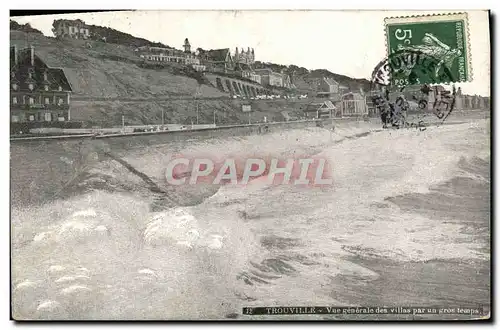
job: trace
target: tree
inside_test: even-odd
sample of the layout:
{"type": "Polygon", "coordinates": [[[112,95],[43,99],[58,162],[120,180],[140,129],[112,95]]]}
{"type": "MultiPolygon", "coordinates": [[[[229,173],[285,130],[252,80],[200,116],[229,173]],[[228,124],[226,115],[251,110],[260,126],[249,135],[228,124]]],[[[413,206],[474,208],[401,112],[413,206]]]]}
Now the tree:
{"type": "Polygon", "coordinates": [[[11,20],[10,21],[10,30],[26,32],[27,33],[32,33],[43,34],[42,32],[36,29],[32,28],[30,24],[28,23],[21,25],[15,21],[11,20]]]}

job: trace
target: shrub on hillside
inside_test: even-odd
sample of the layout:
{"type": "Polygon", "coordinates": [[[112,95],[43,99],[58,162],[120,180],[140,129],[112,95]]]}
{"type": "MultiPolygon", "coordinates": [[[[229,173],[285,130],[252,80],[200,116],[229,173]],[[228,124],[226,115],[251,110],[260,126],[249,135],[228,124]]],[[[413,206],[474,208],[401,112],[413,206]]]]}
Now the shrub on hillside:
{"type": "Polygon", "coordinates": [[[88,25],[91,39],[100,41],[104,39],[108,43],[122,44],[123,45],[137,48],[138,47],[147,46],[168,48],[170,47],[159,42],[154,42],[147,40],[143,38],[136,37],[126,33],[107,27],[92,25],[88,25]]]}
{"type": "Polygon", "coordinates": [[[15,21],[11,20],[10,21],[10,30],[20,31],[28,33],[32,33],[43,34],[42,32],[36,29],[32,28],[30,24],[28,23],[21,25],[15,21]]]}
{"type": "Polygon", "coordinates": [[[139,60],[135,60],[128,58],[120,56],[108,54],[99,54],[98,57],[104,59],[115,61],[128,63],[137,64],[139,64],[143,62],[139,60]]]}

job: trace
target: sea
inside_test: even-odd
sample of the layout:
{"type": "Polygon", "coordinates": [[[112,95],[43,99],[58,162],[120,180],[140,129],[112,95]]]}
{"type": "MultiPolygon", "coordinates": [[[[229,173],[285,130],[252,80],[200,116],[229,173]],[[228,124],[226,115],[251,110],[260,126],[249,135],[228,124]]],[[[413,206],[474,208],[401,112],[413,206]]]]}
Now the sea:
{"type": "Polygon", "coordinates": [[[133,149],[123,157],[125,164],[106,157],[85,170],[88,174],[72,181],[66,192],[34,204],[13,203],[11,214],[11,242],[12,316],[19,320],[274,320],[417,319],[472,318],[466,315],[242,315],[243,307],[275,306],[424,306],[489,308],[490,302],[490,119],[476,119],[455,124],[429,127],[425,130],[411,129],[365,131],[346,125],[332,131],[316,127],[271,133],[266,135],[185,141],[133,149]],[[259,179],[243,185],[167,187],[164,178],[165,164],[173,154],[196,155],[201,153],[221,157],[279,156],[290,157],[305,155],[326,158],[332,171],[333,184],[324,186],[273,185],[259,179]],[[137,171],[151,178],[164,192],[153,191],[137,171]],[[127,166],[137,169],[134,174],[127,166]]]}

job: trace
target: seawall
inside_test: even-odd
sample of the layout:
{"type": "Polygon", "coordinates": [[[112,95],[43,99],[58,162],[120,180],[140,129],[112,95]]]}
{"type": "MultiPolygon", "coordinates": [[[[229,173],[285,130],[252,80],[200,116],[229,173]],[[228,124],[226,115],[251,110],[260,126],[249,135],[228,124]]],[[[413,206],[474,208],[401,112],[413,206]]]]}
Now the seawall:
{"type": "Polygon", "coordinates": [[[191,140],[223,139],[231,137],[268,134],[273,132],[310,127],[331,125],[331,121],[304,121],[231,126],[208,129],[158,132],[144,132],[129,134],[112,134],[100,136],[85,135],[58,137],[47,137],[11,139],[11,202],[12,206],[19,205],[37,204],[55,198],[66,196],[66,191],[83,179],[96,164],[110,159],[110,154],[114,158],[122,158],[134,151],[166,144],[188,144],[191,140]]]}

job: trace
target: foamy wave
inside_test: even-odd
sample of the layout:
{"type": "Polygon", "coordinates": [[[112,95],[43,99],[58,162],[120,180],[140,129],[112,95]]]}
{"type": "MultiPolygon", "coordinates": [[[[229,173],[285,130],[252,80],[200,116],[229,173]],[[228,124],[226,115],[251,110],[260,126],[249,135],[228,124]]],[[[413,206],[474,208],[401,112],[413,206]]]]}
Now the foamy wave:
{"type": "Polygon", "coordinates": [[[185,209],[179,208],[176,208],[154,215],[147,225],[143,236],[146,243],[153,246],[172,244],[184,245],[188,247],[192,247],[194,243],[199,237],[200,235],[197,229],[197,223],[195,217],[185,209]]]}
{"type": "Polygon", "coordinates": [[[91,209],[84,210],[78,211],[73,213],[71,217],[73,218],[82,217],[89,217],[94,218],[98,215],[97,214],[95,210],[91,208],[91,209]]]}
{"type": "Polygon", "coordinates": [[[102,238],[109,234],[109,229],[105,226],[101,224],[102,220],[107,218],[108,216],[100,211],[99,215],[94,209],[88,209],[75,212],[63,222],[55,226],[50,227],[48,231],[43,231],[35,235],[32,242],[39,245],[45,245],[53,243],[71,241],[82,241],[94,237],[102,238]]]}
{"type": "Polygon", "coordinates": [[[55,283],[60,283],[73,282],[79,280],[88,280],[91,278],[85,275],[76,275],[74,276],[64,276],[55,280],[55,283]]]}
{"type": "Polygon", "coordinates": [[[147,225],[143,237],[145,242],[151,246],[170,245],[184,246],[191,249],[195,247],[205,247],[212,250],[217,250],[223,248],[224,244],[224,236],[214,233],[202,235],[203,230],[200,227],[195,217],[188,210],[181,208],[177,208],[154,215],[151,220],[147,225]]]}
{"type": "Polygon", "coordinates": [[[44,301],[38,305],[37,310],[37,311],[52,312],[56,311],[62,308],[61,304],[59,302],[51,300],[46,300],[48,301],[44,301]]]}
{"type": "Polygon", "coordinates": [[[40,283],[39,281],[25,280],[15,286],[15,290],[22,290],[30,288],[36,288],[39,284],[40,283]]]}
{"type": "MultiPolygon", "coordinates": [[[[326,149],[323,153],[331,157],[335,179],[332,190],[301,190],[283,186],[249,186],[244,189],[225,186],[213,197],[194,207],[181,207],[158,213],[150,213],[150,198],[98,191],[13,214],[13,227],[16,239],[14,258],[13,310],[27,318],[54,317],[60,309],[67,310],[68,318],[175,318],[224,316],[224,312],[241,311],[239,300],[228,308],[226,302],[233,303],[234,292],[244,292],[248,299],[262,305],[294,302],[322,301],[326,304],[336,303],[333,299],[322,295],[328,287],[330,277],[344,274],[368,282],[378,278],[378,272],[356,265],[356,256],[420,261],[438,258],[476,258],[480,244],[464,232],[461,226],[401,212],[397,206],[388,202],[386,207],[372,207],[373,203],[382,204],[384,197],[415,190],[447,178],[460,155],[471,156],[467,144],[481,145],[482,141],[460,127],[429,128],[425,131],[385,131],[354,139],[344,138],[367,131],[361,126],[352,125],[332,132],[316,129],[290,131],[285,134],[205,141],[181,147],[183,152],[225,154],[245,152],[270,154],[274,153],[326,149]],[[286,259],[274,266],[285,270],[279,279],[263,279],[270,284],[248,285],[236,278],[250,261],[258,258],[277,259],[296,254],[306,259],[286,259]],[[255,235],[270,234],[297,239],[298,243],[279,248],[262,246],[255,235]],[[52,244],[45,251],[38,248],[51,243],[65,242],[52,251],[52,244]],[[450,140],[459,142],[450,149],[450,140]],[[92,242],[77,246],[73,243],[92,242]]],[[[141,157],[127,156],[132,165],[154,177],[160,166],[149,150],[141,157]]],[[[359,297],[368,287],[363,287],[352,294],[359,297]]],[[[170,143],[160,150],[174,152],[170,143]]],[[[130,174],[124,181],[141,180],[130,174]]],[[[120,166],[111,173],[123,175],[120,166]]]]}
{"type": "Polygon", "coordinates": [[[92,289],[86,286],[82,285],[72,285],[68,287],[61,290],[61,293],[64,295],[75,295],[80,294],[86,292],[91,292],[92,290],[92,289]]]}
{"type": "Polygon", "coordinates": [[[162,277],[157,271],[147,268],[142,268],[144,269],[140,269],[137,273],[136,279],[140,280],[144,282],[155,282],[162,278],[162,277]]]}

